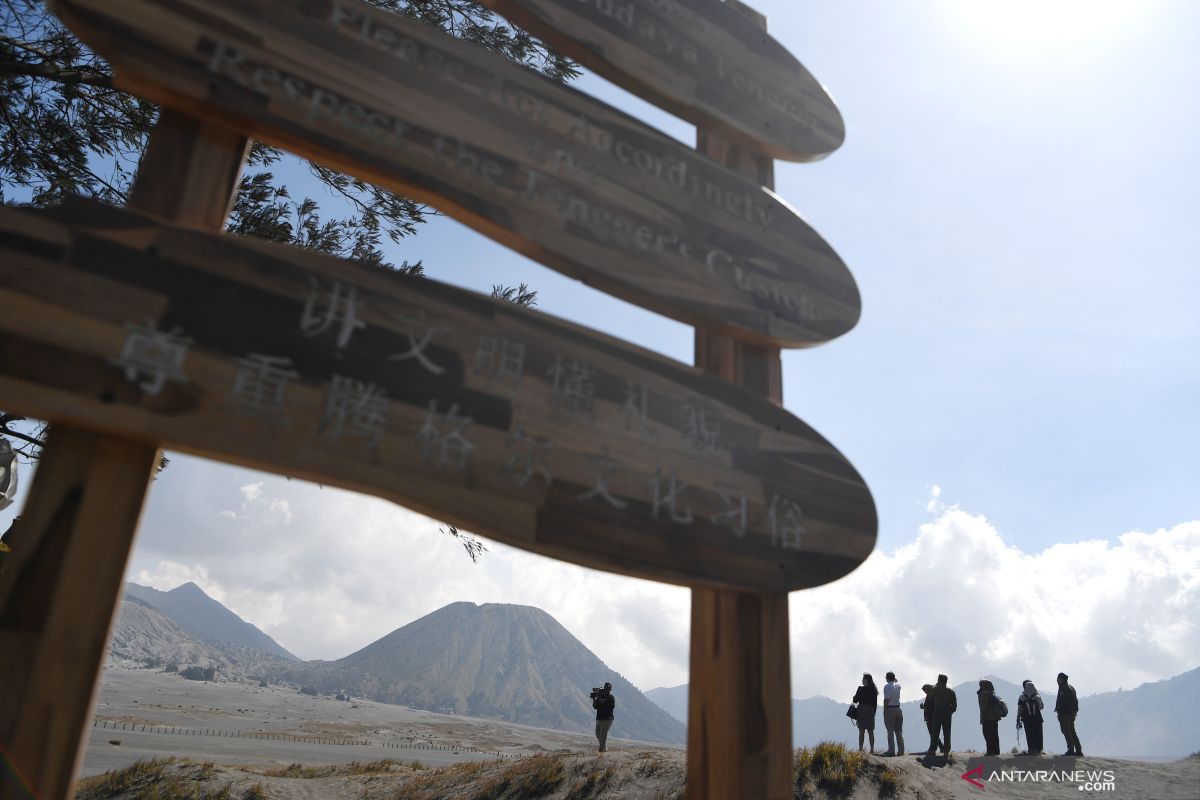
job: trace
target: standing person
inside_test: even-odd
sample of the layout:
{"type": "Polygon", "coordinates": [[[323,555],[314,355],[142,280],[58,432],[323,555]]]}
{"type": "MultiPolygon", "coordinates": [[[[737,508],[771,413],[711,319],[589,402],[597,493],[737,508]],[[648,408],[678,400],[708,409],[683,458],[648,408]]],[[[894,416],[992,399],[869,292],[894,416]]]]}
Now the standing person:
{"type": "Polygon", "coordinates": [[[1068,676],[1064,673],[1060,672],[1057,677],[1059,692],[1056,700],[1055,711],[1058,716],[1060,727],[1066,741],[1067,749],[1066,756],[1083,756],[1081,745],[1075,729],[1075,722],[1078,711],[1078,702],[1076,690],[1068,682],[1068,676]]]}
{"type": "MultiPolygon", "coordinates": [[[[933,705],[933,722],[934,730],[940,733],[942,754],[948,757],[951,750],[951,727],[952,716],[957,709],[957,700],[956,693],[948,685],[948,676],[939,673],[936,686],[932,689],[926,702],[933,705]]],[[[937,742],[937,737],[932,735],[929,749],[926,754],[930,756],[935,753],[937,742]]]]}
{"type": "Polygon", "coordinates": [[[933,715],[933,703],[931,695],[934,687],[929,684],[924,684],[921,688],[926,697],[920,704],[930,738],[931,746],[930,744],[929,754],[933,753],[935,749],[940,749],[942,745],[934,724],[933,715]]]}
{"type": "Polygon", "coordinates": [[[1001,716],[999,702],[995,695],[994,685],[989,680],[981,679],[977,693],[980,716],[980,721],[986,745],[986,756],[1000,755],[999,736],[998,729],[1001,716]]]}
{"type": "Polygon", "coordinates": [[[1022,727],[1026,730],[1028,747],[1027,754],[1035,756],[1040,755],[1043,750],[1043,720],[1042,711],[1044,703],[1031,679],[1022,683],[1023,690],[1018,702],[1018,728],[1022,727]]]}
{"type": "Polygon", "coordinates": [[[858,705],[856,720],[858,728],[858,749],[862,752],[864,743],[864,734],[869,735],[870,751],[873,755],[875,743],[874,739],[875,719],[879,692],[870,673],[863,673],[861,685],[857,689],[852,701],[858,705]]]}
{"type": "Polygon", "coordinates": [[[606,682],[601,690],[592,694],[593,707],[596,711],[596,735],[599,745],[599,752],[605,752],[607,736],[614,720],[615,700],[611,691],[613,684],[606,682]]]}
{"type": "Polygon", "coordinates": [[[887,683],[883,689],[884,701],[883,719],[888,738],[887,756],[898,755],[903,756],[905,752],[903,732],[903,717],[900,702],[900,696],[901,686],[897,681],[894,673],[890,671],[885,675],[887,683]],[[898,744],[898,750],[894,745],[898,744]]]}

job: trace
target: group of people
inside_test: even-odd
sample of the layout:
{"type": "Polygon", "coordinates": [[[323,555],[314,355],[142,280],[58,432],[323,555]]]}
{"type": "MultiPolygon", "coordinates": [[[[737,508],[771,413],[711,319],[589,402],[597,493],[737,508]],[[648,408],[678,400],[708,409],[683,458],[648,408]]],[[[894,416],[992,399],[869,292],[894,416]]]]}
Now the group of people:
{"type": "MultiPolygon", "coordinates": [[[[947,675],[938,675],[936,685],[925,684],[921,687],[925,697],[921,704],[930,739],[926,755],[931,756],[940,751],[944,756],[950,754],[952,717],[957,710],[957,695],[949,686],[947,675]]],[[[865,672],[847,713],[854,718],[858,728],[858,750],[864,750],[864,739],[869,739],[870,752],[875,753],[875,721],[880,693],[871,675],[865,672]]],[[[1040,755],[1043,751],[1043,701],[1032,680],[1025,680],[1017,704],[1017,728],[1025,730],[1028,744],[1027,755],[1040,755]]],[[[997,696],[993,683],[984,679],[979,681],[978,704],[987,755],[1000,755],[998,722],[1008,714],[1007,703],[997,696]]],[[[900,698],[901,688],[894,673],[889,671],[883,689],[883,720],[888,739],[888,747],[885,756],[904,755],[903,717],[900,698]]],[[[1081,745],[1075,729],[1075,720],[1079,709],[1076,691],[1069,683],[1065,672],[1057,675],[1059,690],[1054,708],[1067,746],[1066,756],[1083,756],[1081,745]]]]}

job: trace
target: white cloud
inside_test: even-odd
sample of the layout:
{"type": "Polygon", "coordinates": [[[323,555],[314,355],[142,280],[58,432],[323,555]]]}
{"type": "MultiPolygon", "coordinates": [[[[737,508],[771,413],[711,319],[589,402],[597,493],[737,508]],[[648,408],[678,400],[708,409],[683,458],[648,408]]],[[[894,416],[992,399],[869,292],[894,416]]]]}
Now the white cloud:
{"type": "MultiPolygon", "coordinates": [[[[180,458],[172,461],[175,483],[156,488],[130,572],[136,580],[166,589],[190,579],[303,658],[339,658],[448,603],[459,601],[529,604],[546,610],[612,667],[645,689],[687,681],[690,596],[686,589],[602,573],[491,543],[480,564],[472,564],[456,541],[440,533],[436,521],[380,500],[269,476],[247,484],[243,471],[180,458]],[[244,501],[244,509],[233,518],[201,511],[230,505],[231,495],[244,501]],[[187,479],[195,466],[219,477],[198,483],[187,479]]],[[[993,673],[1014,680],[1030,677],[1052,685],[1055,673],[1066,670],[1084,693],[1125,687],[1183,672],[1200,662],[1200,520],[1152,533],[1126,533],[1115,543],[1099,540],[1058,544],[1034,554],[1009,546],[985,517],[942,505],[940,489],[932,487],[933,517],[909,543],[889,552],[875,552],[861,568],[837,583],[791,595],[792,694],[843,696],[862,672],[894,670],[911,686],[945,671],[955,682],[993,673]]]]}
{"type": "Polygon", "coordinates": [[[792,595],[791,607],[793,693],[800,697],[820,693],[840,696],[853,688],[860,672],[893,670],[917,685],[945,671],[954,682],[994,674],[1016,681],[1026,677],[1052,685],[1054,675],[1065,670],[1084,693],[1134,686],[1200,665],[1200,629],[1194,621],[1200,608],[1200,520],[1152,533],[1132,532],[1121,536],[1115,545],[1102,540],[1058,544],[1032,555],[1007,545],[986,518],[952,507],[921,528],[915,541],[890,553],[877,552],[856,572],[832,585],[792,595]]]}
{"type": "Polygon", "coordinates": [[[194,583],[215,599],[220,600],[224,593],[219,585],[209,577],[208,569],[198,564],[189,566],[168,560],[160,560],[153,569],[141,569],[130,579],[135,583],[163,591],[168,591],[188,582],[194,583]]]}

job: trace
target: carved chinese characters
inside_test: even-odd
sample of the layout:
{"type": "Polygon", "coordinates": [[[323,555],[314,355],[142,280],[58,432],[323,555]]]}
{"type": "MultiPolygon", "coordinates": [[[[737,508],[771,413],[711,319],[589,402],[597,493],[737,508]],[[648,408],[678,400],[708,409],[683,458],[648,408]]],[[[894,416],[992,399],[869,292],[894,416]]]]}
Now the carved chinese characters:
{"type": "MultiPolygon", "coordinates": [[[[847,332],[858,320],[860,303],[854,280],[834,250],[776,195],[622,113],[475,45],[455,40],[432,27],[356,0],[254,0],[55,0],[54,9],[114,65],[118,81],[144,96],[198,115],[215,116],[257,137],[432,204],[490,236],[568,275],[649,309],[759,343],[791,347],[820,343],[847,332]]],[[[335,334],[340,347],[355,333],[354,319],[338,312],[353,299],[331,295],[315,298],[305,317],[306,332],[335,334]]]]}
{"type": "Polygon", "coordinates": [[[35,300],[54,305],[63,318],[111,332],[85,342],[45,330],[32,339],[10,327],[0,357],[0,386],[15,408],[50,406],[57,414],[171,446],[384,496],[520,547],[611,570],[682,583],[793,589],[827,581],[855,567],[874,544],[874,512],[865,486],[838,452],[803,423],[763,399],[677,363],[529,310],[422,279],[387,274],[299,251],[169,228],[127,213],[90,205],[79,211],[37,216],[5,210],[0,216],[0,277],[15,287],[0,294],[0,324],[16,326],[10,304],[35,300]],[[18,277],[33,265],[41,275],[69,269],[76,289],[64,298],[18,277]],[[221,297],[222,317],[211,315],[196,297],[221,297]],[[243,329],[231,335],[226,319],[247,320],[243,329]],[[29,229],[46,231],[46,241],[31,240],[29,229]]]}

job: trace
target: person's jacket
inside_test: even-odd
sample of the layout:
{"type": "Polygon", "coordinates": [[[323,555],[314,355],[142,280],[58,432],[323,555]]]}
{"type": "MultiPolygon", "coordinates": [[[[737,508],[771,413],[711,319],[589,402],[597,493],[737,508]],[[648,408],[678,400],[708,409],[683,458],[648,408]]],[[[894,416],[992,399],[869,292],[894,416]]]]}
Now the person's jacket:
{"type": "Polygon", "coordinates": [[[852,702],[868,707],[876,707],[878,703],[878,689],[873,686],[860,685],[857,689],[852,702]]]}
{"type": "Polygon", "coordinates": [[[615,699],[611,692],[609,692],[599,696],[593,700],[593,708],[596,709],[596,720],[614,719],[615,699]]]}
{"type": "Polygon", "coordinates": [[[1059,714],[1070,715],[1077,715],[1079,709],[1076,690],[1068,684],[1060,684],[1060,690],[1057,697],[1055,707],[1055,712],[1059,714]]]}
{"type": "Polygon", "coordinates": [[[933,710],[934,719],[944,719],[950,717],[957,709],[957,698],[954,690],[944,685],[939,684],[933,688],[929,695],[928,705],[932,702],[933,710]]]}
{"type": "Polygon", "coordinates": [[[990,681],[984,680],[980,680],[980,688],[977,693],[980,715],[980,722],[997,721],[1001,720],[999,705],[995,697],[995,691],[994,686],[990,681]]]}

